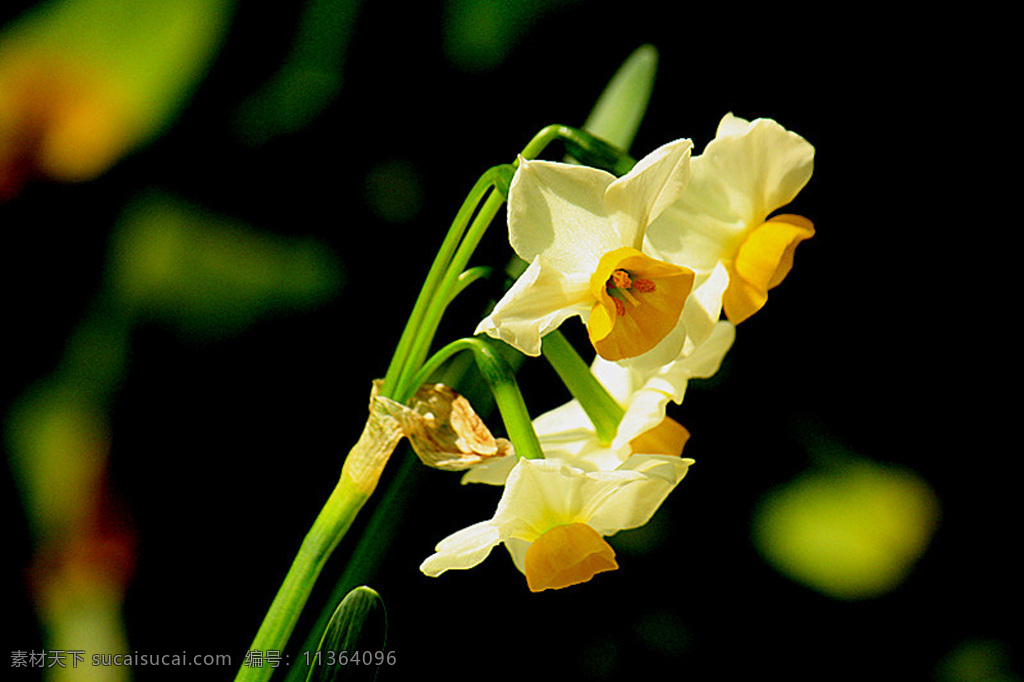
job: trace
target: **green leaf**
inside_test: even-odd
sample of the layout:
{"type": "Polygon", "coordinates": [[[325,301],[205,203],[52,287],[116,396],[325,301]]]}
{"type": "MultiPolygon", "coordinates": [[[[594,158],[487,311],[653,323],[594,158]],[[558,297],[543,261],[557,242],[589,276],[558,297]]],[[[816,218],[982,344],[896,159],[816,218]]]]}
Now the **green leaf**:
{"type": "Polygon", "coordinates": [[[630,55],[609,82],[584,125],[585,130],[623,150],[629,150],[646,110],[653,89],[658,59],[657,50],[651,45],[643,45],[630,55]]]}
{"type": "Polygon", "coordinates": [[[386,661],[388,653],[385,649],[387,624],[385,607],[382,599],[376,591],[366,586],[359,586],[350,591],[337,607],[326,628],[315,653],[309,655],[310,668],[306,682],[331,682],[338,681],[353,682],[375,680],[380,665],[386,661]]]}

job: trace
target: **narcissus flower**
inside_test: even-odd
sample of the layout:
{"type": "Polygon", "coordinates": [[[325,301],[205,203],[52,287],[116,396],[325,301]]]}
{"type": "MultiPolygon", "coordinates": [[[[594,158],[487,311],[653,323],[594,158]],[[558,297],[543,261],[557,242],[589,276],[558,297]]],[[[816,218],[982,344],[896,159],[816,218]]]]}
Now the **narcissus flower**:
{"type": "Polygon", "coordinates": [[[678,201],[649,226],[645,250],[656,257],[691,268],[697,273],[695,288],[699,287],[719,269],[728,273],[728,283],[722,293],[721,304],[728,318],[736,324],[744,320],[765,305],[768,290],[778,285],[791,269],[796,245],[815,234],[813,224],[802,216],[771,214],[793,200],[810,179],[813,171],[814,148],[803,138],[769,119],[746,120],[727,114],[720,123],[714,140],[709,143],[702,154],[691,159],[691,183],[678,201]]]}
{"type": "Polygon", "coordinates": [[[422,563],[421,569],[426,575],[437,576],[451,569],[468,569],[482,562],[497,545],[504,543],[518,569],[524,573],[531,592],[561,588],[588,581],[596,574],[618,568],[614,551],[604,538],[619,531],[644,525],[685,475],[692,460],[660,455],[634,455],[613,471],[588,472],[555,459],[532,460],[520,459],[510,474],[493,518],[470,526],[443,539],[436,547],[436,552],[422,563]]]}
{"type": "MultiPolygon", "coordinates": [[[[654,368],[644,368],[606,361],[596,356],[590,370],[625,412],[611,443],[603,442],[579,401],[574,399],[535,418],[532,422],[546,457],[560,459],[586,471],[614,470],[630,456],[638,453],[680,456],[689,435],[687,429],[666,414],[668,402],[681,403],[690,379],[711,377],[716,373],[735,338],[735,326],[726,321],[720,321],[702,344],[688,353],[681,353],[673,362],[654,368]]],[[[495,458],[466,471],[461,482],[502,485],[515,462],[512,458],[495,458]]]]}
{"type": "Polygon", "coordinates": [[[596,357],[590,370],[625,411],[612,443],[601,443],[594,428],[576,399],[535,418],[534,426],[547,457],[563,458],[585,468],[590,468],[585,462],[590,462],[599,469],[610,469],[635,453],[679,455],[688,436],[686,429],[665,414],[669,401],[681,404],[690,378],[708,378],[716,373],[735,336],[735,326],[723,320],[698,349],[658,368],[644,369],[606,361],[596,357]]]}
{"type": "Polygon", "coordinates": [[[617,179],[606,171],[575,165],[521,159],[509,191],[508,216],[510,243],[518,255],[530,265],[476,331],[502,340],[533,357],[541,353],[541,338],[574,314],[586,319],[591,342],[602,357],[613,360],[638,356],[652,349],[676,327],[695,275],[686,267],[652,258],[641,250],[647,226],[680,197],[688,182],[691,141],[681,140],[663,146],[640,161],[629,174],[617,179]]]}

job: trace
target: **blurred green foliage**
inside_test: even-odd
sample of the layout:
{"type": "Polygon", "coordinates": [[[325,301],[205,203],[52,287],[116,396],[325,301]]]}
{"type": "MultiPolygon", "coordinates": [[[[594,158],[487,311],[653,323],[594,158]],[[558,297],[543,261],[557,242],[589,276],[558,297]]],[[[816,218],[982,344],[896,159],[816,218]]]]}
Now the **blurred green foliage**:
{"type": "Polygon", "coordinates": [[[446,0],[444,12],[443,49],[449,61],[460,69],[470,72],[480,72],[492,70],[503,62],[516,44],[535,23],[542,20],[546,14],[556,12],[576,4],[582,0],[522,0],[514,2],[503,0],[446,0]]]}
{"type": "Polygon", "coordinates": [[[251,143],[263,143],[280,135],[296,132],[306,126],[334,100],[342,86],[348,48],[357,23],[361,0],[310,0],[302,4],[299,21],[287,55],[280,67],[259,89],[240,104],[237,115],[238,133],[251,143]]]}
{"type": "Polygon", "coordinates": [[[162,195],[150,195],[128,206],[112,241],[105,289],[97,293],[94,305],[70,337],[56,371],[21,399],[7,422],[8,436],[33,520],[38,518],[44,529],[58,523],[73,527],[80,519],[78,510],[89,507],[84,499],[98,489],[108,446],[106,410],[126,371],[132,327],[148,319],[165,323],[186,337],[203,339],[234,333],[267,316],[316,306],[336,295],[343,282],[339,260],[322,245],[310,240],[285,240],[256,232],[248,227],[162,195]]]}
{"type": "Polygon", "coordinates": [[[287,239],[256,231],[236,221],[164,196],[154,195],[140,199],[128,207],[113,240],[109,285],[115,298],[134,314],[159,319],[190,335],[216,335],[232,333],[261,318],[293,310],[309,309],[336,295],[344,281],[340,261],[324,244],[308,239],[287,239]]]}
{"type": "Polygon", "coordinates": [[[418,215],[424,202],[423,191],[423,180],[417,168],[409,161],[396,159],[378,163],[367,172],[363,194],[368,207],[376,217],[386,223],[409,223],[418,215]]]}
{"type": "Polygon", "coordinates": [[[960,643],[938,664],[934,678],[938,682],[1018,682],[1021,678],[1014,673],[1012,658],[1004,642],[988,639],[971,639],[960,643]]]}

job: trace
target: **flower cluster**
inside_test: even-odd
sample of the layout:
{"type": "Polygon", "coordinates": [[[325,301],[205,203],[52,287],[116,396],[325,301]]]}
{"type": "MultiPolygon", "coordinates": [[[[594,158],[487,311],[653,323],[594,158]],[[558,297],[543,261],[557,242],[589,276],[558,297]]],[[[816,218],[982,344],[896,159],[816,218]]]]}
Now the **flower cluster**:
{"type": "Polygon", "coordinates": [[[617,567],[614,551],[604,537],[645,524],[694,463],[681,455],[689,432],[665,413],[668,402],[681,403],[689,379],[714,375],[735,338],[735,326],[765,306],[769,290],[779,284],[790,270],[796,245],[815,234],[811,222],[800,216],[774,214],[792,201],[811,177],[815,149],[803,138],[768,119],[747,121],[728,114],[701,155],[691,156],[692,142],[683,139],[665,145],[642,159],[622,178],[589,166],[520,159],[507,195],[510,246],[529,266],[476,329],[534,357],[541,354],[545,337],[574,315],[583,319],[596,355],[590,372],[622,410],[614,438],[602,437],[578,398],[533,420],[545,459],[491,457],[466,471],[464,480],[505,486],[494,516],[444,538],[420,568],[427,576],[476,566],[499,544],[504,544],[533,591],[576,585],[617,567]]]}

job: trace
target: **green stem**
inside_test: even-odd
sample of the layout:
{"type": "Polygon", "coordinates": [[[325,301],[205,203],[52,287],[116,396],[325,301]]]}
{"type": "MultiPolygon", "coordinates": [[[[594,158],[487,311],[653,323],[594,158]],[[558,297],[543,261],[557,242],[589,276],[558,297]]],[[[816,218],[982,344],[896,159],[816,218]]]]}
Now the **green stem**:
{"type": "Polygon", "coordinates": [[[528,143],[519,154],[524,158],[529,159],[536,158],[550,143],[564,135],[571,129],[567,126],[556,124],[551,124],[539,131],[528,143]]]}
{"type": "Polygon", "coordinates": [[[542,346],[542,353],[590,419],[601,442],[606,445],[613,441],[625,410],[609,393],[593,374],[574,348],[558,329],[544,336],[542,346]]]}
{"type": "Polygon", "coordinates": [[[635,165],[636,161],[622,150],[584,130],[554,123],[542,129],[528,144],[520,155],[527,159],[532,159],[554,140],[559,139],[563,142],[569,155],[586,165],[607,170],[618,176],[628,173],[635,165]]]}
{"type": "Polygon", "coordinates": [[[449,292],[448,305],[465,289],[473,283],[481,279],[489,278],[493,272],[493,268],[489,266],[478,266],[468,269],[461,273],[457,279],[452,290],[449,292]]]}
{"type": "MultiPolygon", "coordinates": [[[[359,490],[343,477],[333,491],[305,538],[249,650],[265,653],[269,651],[281,651],[288,640],[297,622],[314,583],[326,562],[368,498],[368,494],[359,490]]],[[[236,677],[236,682],[255,682],[269,679],[274,672],[275,668],[265,665],[261,667],[242,665],[236,677]]]]}
{"type": "Polygon", "coordinates": [[[421,322],[421,332],[410,349],[407,370],[402,376],[403,385],[408,385],[413,392],[417,383],[406,384],[405,380],[421,365],[426,357],[444,312],[451,299],[450,293],[457,285],[460,276],[487,229],[504,203],[504,198],[499,192],[492,190],[477,215],[452,259],[448,270],[437,289],[437,293],[429,304],[421,322]]]}
{"type": "Polygon", "coordinates": [[[437,303],[439,283],[445,280],[451,268],[451,259],[457,251],[466,229],[475,210],[500,173],[499,167],[493,167],[480,177],[462,204],[434,260],[415,303],[413,310],[401,336],[385,376],[382,395],[403,402],[408,396],[408,385],[401,383],[401,378],[415,370],[410,369],[410,350],[421,343],[418,337],[423,337],[423,320],[428,310],[437,303]]]}
{"type": "Polygon", "coordinates": [[[416,375],[413,385],[419,386],[424,383],[447,361],[458,352],[471,351],[481,374],[493,394],[508,435],[514,446],[518,456],[530,459],[543,458],[542,450],[526,405],[512,369],[489,340],[477,337],[459,339],[444,346],[426,361],[416,375]]]}

